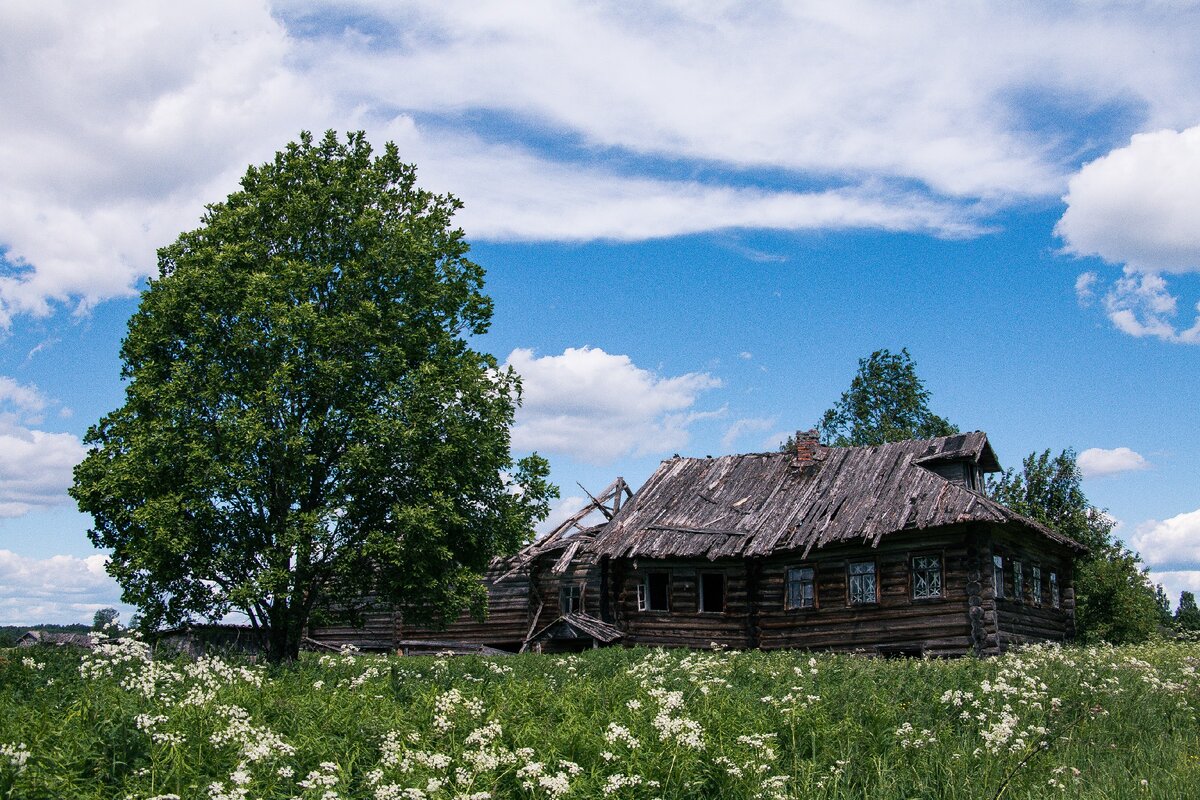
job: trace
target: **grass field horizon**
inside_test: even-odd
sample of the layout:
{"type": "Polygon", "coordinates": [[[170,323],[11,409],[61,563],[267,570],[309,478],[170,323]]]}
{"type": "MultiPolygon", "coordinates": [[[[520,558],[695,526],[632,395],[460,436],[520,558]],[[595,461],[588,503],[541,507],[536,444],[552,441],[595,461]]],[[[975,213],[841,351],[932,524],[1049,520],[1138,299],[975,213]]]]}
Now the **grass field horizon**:
{"type": "Polygon", "coordinates": [[[89,652],[36,648],[0,650],[0,798],[96,798],[233,800],[612,797],[617,798],[1179,798],[1195,796],[1200,783],[1200,644],[1174,641],[1125,647],[1035,646],[990,659],[889,660],[823,653],[607,649],[566,656],[418,657],[307,654],[294,664],[271,667],[240,658],[156,658],[139,639],[108,639],[89,652]]]}

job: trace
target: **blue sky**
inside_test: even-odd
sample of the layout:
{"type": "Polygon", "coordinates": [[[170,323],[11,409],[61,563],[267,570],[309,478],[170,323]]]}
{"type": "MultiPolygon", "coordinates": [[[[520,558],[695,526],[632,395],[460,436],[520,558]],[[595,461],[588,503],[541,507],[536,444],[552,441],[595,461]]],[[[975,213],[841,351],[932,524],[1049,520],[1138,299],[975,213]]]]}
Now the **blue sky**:
{"type": "Polygon", "coordinates": [[[1089,499],[1107,509],[1171,594],[1200,587],[1200,226],[1200,7],[1157,3],[972,5],[948,3],[751,4],[363,3],[19,4],[0,8],[0,207],[0,624],[84,620],[119,597],[65,492],[87,427],[122,401],[117,348],[157,249],[197,223],[203,204],[226,196],[248,164],[263,162],[302,130],[363,129],[377,146],[395,140],[426,188],[456,193],[466,204],[460,217],[497,307],[491,331],[476,343],[523,373],[527,399],[513,434],[517,450],[546,454],[564,498],[554,512],[561,517],[619,474],[636,487],[664,457],[769,450],[791,430],[809,427],[848,385],[859,359],[880,348],[909,349],[940,413],[964,429],[986,429],[1005,467],[1038,449],[1079,451],[1089,499]]]}

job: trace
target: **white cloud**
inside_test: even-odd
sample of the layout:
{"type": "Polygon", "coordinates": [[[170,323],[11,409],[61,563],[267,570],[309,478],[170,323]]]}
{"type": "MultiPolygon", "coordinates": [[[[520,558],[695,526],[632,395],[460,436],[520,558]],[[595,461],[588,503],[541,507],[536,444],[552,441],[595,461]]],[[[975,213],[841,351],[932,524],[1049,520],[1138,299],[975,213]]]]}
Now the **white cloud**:
{"type": "Polygon", "coordinates": [[[1130,541],[1131,546],[1140,553],[1144,561],[1152,567],[1200,567],[1200,510],[1180,514],[1162,521],[1149,520],[1138,525],[1130,541]]]}
{"type": "Polygon", "coordinates": [[[72,470],[87,450],[74,434],[48,432],[31,427],[41,422],[41,413],[50,403],[35,386],[21,384],[10,378],[0,375],[0,518],[20,517],[34,509],[71,503],[66,491],[73,479],[72,470]]]}
{"type": "Polygon", "coordinates": [[[365,128],[377,144],[394,135],[434,188],[453,191],[468,202],[461,221],[474,239],[638,239],[741,227],[788,229],[870,228],[966,237],[987,229],[988,214],[1012,202],[1061,194],[1098,109],[1112,111],[1116,127],[1182,127],[1200,117],[1200,43],[1176,33],[1200,25],[1197,8],[1148,13],[1137,5],[1107,7],[1102,25],[1089,7],[959,5],[918,7],[871,1],[827,6],[649,4],[457,2],[257,2],[73,4],[49,1],[0,7],[0,59],[22,67],[20,80],[0,81],[0,244],[12,269],[0,268],[0,326],[19,314],[48,314],[63,303],[85,310],[105,298],[127,294],[154,268],[154,250],[197,222],[203,203],[223,198],[247,164],[261,162],[302,129],[365,128]]]}
{"type": "Polygon", "coordinates": [[[21,66],[20,79],[0,81],[0,182],[0,245],[17,270],[0,277],[0,325],[7,325],[15,313],[48,314],[54,301],[71,302],[84,309],[105,298],[130,294],[136,281],[154,270],[155,250],[198,222],[204,203],[223,198],[248,163],[263,160],[304,126],[324,123],[328,106],[286,62],[290,46],[286,33],[262,4],[227,0],[184,7],[126,0],[97,6],[68,3],[6,4],[0,9],[0,59],[21,66]]]}
{"type": "Polygon", "coordinates": [[[1090,448],[1080,453],[1077,457],[1077,463],[1084,477],[1088,478],[1146,469],[1150,466],[1149,462],[1141,455],[1127,447],[1120,447],[1111,449],[1090,448]]]}
{"type": "Polygon", "coordinates": [[[1164,591],[1170,602],[1173,609],[1177,608],[1180,593],[1185,590],[1200,595],[1200,570],[1152,570],[1150,572],[1150,579],[1152,583],[1163,585],[1164,591]]]}
{"type": "MultiPolygon", "coordinates": [[[[1115,280],[1104,296],[1104,310],[1116,329],[1135,337],[1152,337],[1179,343],[1200,344],[1200,303],[1196,303],[1196,317],[1177,323],[1179,299],[1171,292],[1162,273],[1200,272],[1200,231],[1195,224],[1195,211],[1200,205],[1200,125],[1181,131],[1165,130],[1133,136],[1128,146],[1118,148],[1083,167],[1070,181],[1065,201],[1068,207],[1055,229],[1064,242],[1064,251],[1081,256],[1098,256],[1108,262],[1124,265],[1124,275],[1115,280]]],[[[1079,276],[1075,289],[1082,304],[1092,299],[1100,276],[1091,272],[1079,276]]]]}
{"type": "Polygon", "coordinates": [[[64,623],[90,622],[95,611],[104,607],[119,607],[120,590],[116,583],[105,571],[106,556],[98,554],[83,558],[67,555],[58,555],[43,559],[29,558],[5,549],[0,549],[0,625],[29,625],[43,623],[64,623]]]}
{"type": "Polygon", "coordinates": [[[534,450],[573,457],[595,464],[609,464],[624,456],[666,453],[685,446],[689,440],[689,427],[696,421],[722,412],[691,410],[702,392],[721,386],[721,382],[707,373],[694,372],[668,378],[636,366],[628,356],[607,353],[600,348],[567,348],[562,355],[537,357],[530,349],[515,349],[506,360],[522,377],[524,399],[512,431],[513,447],[518,450],[534,450]]]}
{"type": "Polygon", "coordinates": [[[721,440],[721,447],[724,452],[732,452],[736,443],[748,434],[770,430],[777,420],[773,417],[768,418],[742,418],[735,421],[728,427],[721,440]]]}
{"type": "Polygon", "coordinates": [[[1200,125],[1180,132],[1169,130],[1134,135],[1128,146],[1119,148],[1088,164],[1071,178],[1065,199],[1068,207],[1055,229],[1065,242],[1067,251],[1082,256],[1096,255],[1111,263],[1125,264],[1140,272],[1200,272],[1200,230],[1195,223],[1196,208],[1200,208],[1200,125]]]}

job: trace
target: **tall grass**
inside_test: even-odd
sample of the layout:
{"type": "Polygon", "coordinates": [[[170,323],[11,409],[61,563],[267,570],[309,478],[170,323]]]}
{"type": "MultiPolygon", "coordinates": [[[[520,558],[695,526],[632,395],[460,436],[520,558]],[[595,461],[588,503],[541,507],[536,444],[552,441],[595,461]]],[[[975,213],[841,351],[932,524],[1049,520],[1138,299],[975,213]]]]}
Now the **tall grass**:
{"type": "Polygon", "coordinates": [[[0,655],[0,798],[202,798],[206,800],[378,798],[872,798],[1186,798],[1200,796],[1200,645],[1175,643],[1119,648],[1038,647],[990,660],[896,661],[800,652],[706,652],[606,649],[575,656],[404,658],[347,655],[304,658],[295,665],[271,668],[234,659],[158,660],[137,640],[110,640],[88,655],[52,650],[12,650],[0,655]]]}

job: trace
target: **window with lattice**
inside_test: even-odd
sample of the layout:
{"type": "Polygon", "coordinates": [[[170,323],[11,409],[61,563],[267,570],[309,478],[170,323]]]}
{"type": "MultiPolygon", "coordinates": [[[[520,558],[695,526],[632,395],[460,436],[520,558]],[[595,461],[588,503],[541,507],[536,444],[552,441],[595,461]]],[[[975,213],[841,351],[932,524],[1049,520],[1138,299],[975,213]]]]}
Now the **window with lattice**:
{"type": "Polygon", "coordinates": [[[940,556],[915,556],[912,560],[912,590],[914,599],[933,599],[943,597],[942,563],[940,556]]]}
{"type": "Polygon", "coordinates": [[[1031,589],[1033,602],[1038,605],[1041,605],[1043,601],[1041,569],[1037,564],[1031,567],[1031,589]]]}
{"type": "Polygon", "coordinates": [[[1022,601],[1024,597],[1023,565],[1021,561],[1013,561],[1013,591],[1014,599],[1018,601],[1022,601]]]}
{"type": "Polygon", "coordinates": [[[564,614],[580,612],[583,610],[582,606],[581,587],[577,585],[563,586],[560,590],[560,612],[564,614]]]}
{"type": "Polygon", "coordinates": [[[851,605],[866,604],[872,604],[878,602],[876,565],[874,561],[849,563],[848,573],[849,591],[849,600],[851,605]]]}

